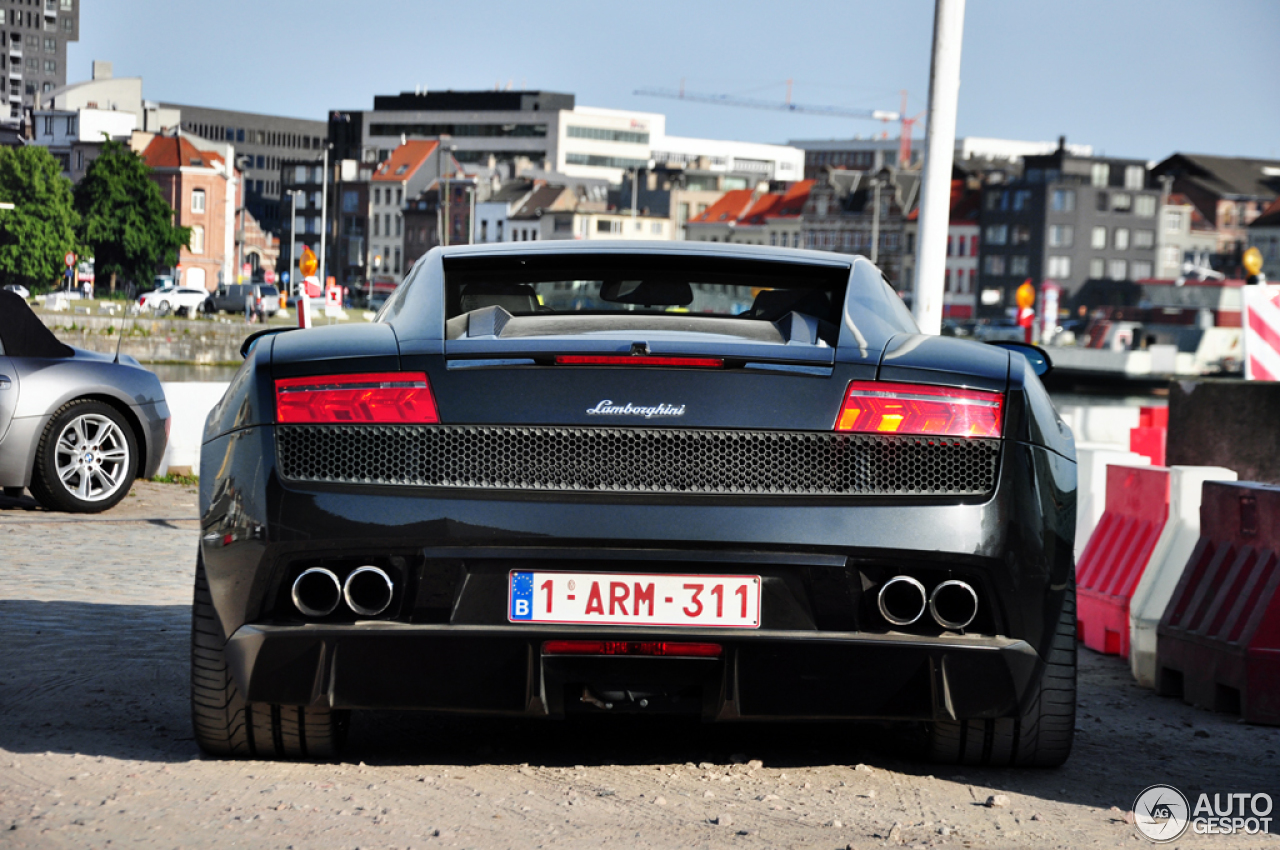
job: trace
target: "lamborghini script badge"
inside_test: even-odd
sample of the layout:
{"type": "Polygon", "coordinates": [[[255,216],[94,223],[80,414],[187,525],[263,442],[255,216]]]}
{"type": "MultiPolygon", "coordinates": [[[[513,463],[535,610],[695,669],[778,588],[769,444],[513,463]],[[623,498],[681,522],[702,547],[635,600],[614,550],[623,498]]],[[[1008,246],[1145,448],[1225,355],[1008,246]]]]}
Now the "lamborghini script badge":
{"type": "Polygon", "coordinates": [[[685,405],[671,405],[663,403],[656,406],[636,406],[629,403],[620,405],[610,400],[603,400],[594,407],[586,411],[587,415],[642,416],[647,419],[655,417],[676,417],[683,416],[685,412],[685,405]]]}

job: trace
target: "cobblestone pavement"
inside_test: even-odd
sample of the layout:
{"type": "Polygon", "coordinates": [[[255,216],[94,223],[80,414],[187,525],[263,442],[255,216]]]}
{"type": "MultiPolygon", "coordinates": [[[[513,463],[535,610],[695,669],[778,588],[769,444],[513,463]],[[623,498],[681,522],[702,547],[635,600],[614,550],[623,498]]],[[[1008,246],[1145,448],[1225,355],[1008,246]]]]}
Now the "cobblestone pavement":
{"type": "MultiPolygon", "coordinates": [[[[416,714],[357,713],[347,763],[322,765],[206,761],[192,742],[187,712],[189,604],[196,540],[195,495],[191,488],[142,482],[120,507],[103,516],[77,518],[38,510],[28,499],[0,501],[0,847],[76,848],[117,846],[282,848],[525,847],[915,847],[1140,846],[1124,814],[1143,787],[1165,781],[1187,791],[1267,791],[1280,800],[1280,731],[1202,712],[1134,687],[1123,662],[1082,651],[1080,715],[1076,752],[1067,767],[1052,772],[936,768],[900,760],[873,729],[826,725],[707,727],[692,723],[644,723],[606,716],[598,722],[547,723],[427,718],[416,714]],[[981,805],[993,794],[1008,795],[1007,807],[981,805]]],[[[1179,847],[1280,847],[1275,837],[1186,836],[1179,847]]]]}

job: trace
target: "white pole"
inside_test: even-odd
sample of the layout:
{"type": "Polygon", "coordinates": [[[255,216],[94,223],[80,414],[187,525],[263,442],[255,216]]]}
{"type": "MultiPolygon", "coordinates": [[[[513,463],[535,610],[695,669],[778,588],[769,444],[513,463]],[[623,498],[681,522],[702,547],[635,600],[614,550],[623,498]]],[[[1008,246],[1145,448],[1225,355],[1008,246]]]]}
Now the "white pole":
{"type": "Polygon", "coordinates": [[[880,198],[880,192],[881,186],[878,174],[873,180],[873,218],[871,236],[870,254],[869,259],[874,264],[878,261],[879,222],[881,205],[880,198]]]}
{"type": "Polygon", "coordinates": [[[289,190],[289,194],[291,198],[291,217],[289,263],[290,288],[295,292],[299,292],[297,277],[295,252],[296,238],[296,210],[297,190],[289,190]]]}
{"type": "Polygon", "coordinates": [[[946,258],[945,250],[950,213],[951,172],[953,164],[965,0],[935,0],[935,20],[931,67],[923,181],[920,210],[913,312],[923,334],[939,334],[941,329],[946,258]]]}
{"type": "Polygon", "coordinates": [[[322,183],[321,216],[322,221],[321,228],[320,253],[319,260],[319,283],[322,289],[326,286],[327,279],[326,274],[326,248],[327,226],[327,193],[328,171],[328,146],[326,145],[323,154],[323,172],[322,183]]]}

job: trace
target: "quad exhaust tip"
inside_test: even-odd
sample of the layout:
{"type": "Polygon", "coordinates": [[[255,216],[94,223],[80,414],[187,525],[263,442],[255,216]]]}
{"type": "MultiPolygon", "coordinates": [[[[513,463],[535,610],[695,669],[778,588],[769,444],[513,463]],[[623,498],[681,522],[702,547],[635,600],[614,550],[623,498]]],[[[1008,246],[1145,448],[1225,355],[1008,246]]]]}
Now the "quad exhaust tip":
{"type": "Polygon", "coordinates": [[[927,604],[927,596],[924,586],[917,580],[909,576],[899,575],[890,579],[882,585],[877,597],[879,610],[883,617],[893,625],[904,626],[913,624],[924,614],[927,604]]]}
{"type": "Polygon", "coordinates": [[[949,580],[941,583],[934,589],[929,598],[929,610],[934,620],[944,628],[958,631],[964,629],[975,619],[978,609],[978,599],[975,591],[968,583],[957,580],[949,580]]]}
{"type": "Polygon", "coordinates": [[[328,569],[316,567],[305,570],[293,583],[291,594],[293,602],[298,611],[309,617],[324,617],[336,610],[342,598],[342,587],[336,575],[328,569]]]}
{"type": "Polygon", "coordinates": [[[342,589],[342,597],[350,609],[358,615],[370,617],[379,615],[389,607],[393,596],[394,586],[386,572],[376,566],[360,566],[348,576],[342,589]]]}

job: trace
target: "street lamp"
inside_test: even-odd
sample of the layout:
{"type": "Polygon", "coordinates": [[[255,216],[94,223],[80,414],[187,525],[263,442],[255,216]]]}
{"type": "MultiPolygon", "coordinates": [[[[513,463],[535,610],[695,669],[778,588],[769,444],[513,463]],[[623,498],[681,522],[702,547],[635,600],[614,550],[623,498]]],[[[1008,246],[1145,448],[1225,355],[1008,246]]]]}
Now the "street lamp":
{"type": "Polygon", "coordinates": [[[298,196],[304,194],[303,190],[295,189],[289,189],[284,192],[291,197],[291,215],[289,265],[290,284],[296,294],[300,294],[296,277],[296,261],[295,257],[296,235],[296,208],[298,196]]]}

